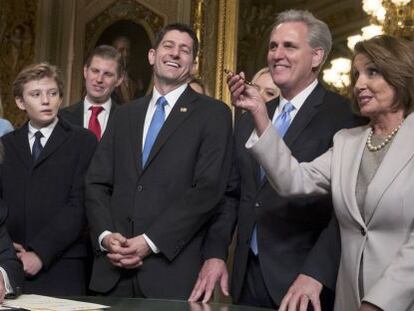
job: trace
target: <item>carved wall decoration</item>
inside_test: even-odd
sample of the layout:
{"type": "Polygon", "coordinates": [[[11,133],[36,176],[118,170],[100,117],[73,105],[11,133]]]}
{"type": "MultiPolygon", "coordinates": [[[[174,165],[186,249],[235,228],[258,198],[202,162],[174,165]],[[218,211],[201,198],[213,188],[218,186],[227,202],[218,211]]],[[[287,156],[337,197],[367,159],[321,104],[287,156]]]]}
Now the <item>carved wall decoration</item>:
{"type": "Polygon", "coordinates": [[[2,1],[0,15],[0,44],[2,47],[0,50],[0,78],[1,100],[3,107],[4,117],[10,120],[15,126],[19,126],[26,121],[26,114],[17,108],[11,90],[11,85],[18,72],[26,66],[33,62],[34,58],[35,24],[38,0],[15,0],[13,1],[2,1]]]}
{"type": "Polygon", "coordinates": [[[218,0],[209,0],[207,1],[203,0],[203,7],[202,18],[203,20],[201,28],[201,46],[200,50],[201,56],[199,63],[199,74],[211,94],[214,95],[214,91],[216,87],[217,50],[218,14],[218,0]]]}
{"type": "Polygon", "coordinates": [[[105,29],[114,23],[121,20],[129,20],[142,25],[148,32],[152,40],[155,33],[163,27],[166,23],[165,18],[140,3],[133,0],[121,0],[115,2],[86,25],[85,40],[85,46],[86,52],[91,51],[96,44],[99,37],[105,29]]]}
{"type": "Polygon", "coordinates": [[[191,19],[191,23],[199,42],[199,51],[196,60],[196,65],[194,74],[198,77],[201,77],[203,73],[202,72],[204,43],[205,27],[204,19],[205,17],[205,4],[204,0],[192,0],[191,19]]]}

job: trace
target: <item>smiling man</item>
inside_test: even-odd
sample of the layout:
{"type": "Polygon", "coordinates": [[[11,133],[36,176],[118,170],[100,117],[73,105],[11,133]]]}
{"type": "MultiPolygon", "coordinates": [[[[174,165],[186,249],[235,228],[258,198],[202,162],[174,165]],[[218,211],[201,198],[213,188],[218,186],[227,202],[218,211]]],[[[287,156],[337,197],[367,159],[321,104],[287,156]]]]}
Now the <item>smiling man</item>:
{"type": "Polygon", "coordinates": [[[148,53],[148,60],[153,67],[154,87],[151,95],[120,107],[101,142],[91,163],[86,180],[86,206],[95,252],[95,257],[90,289],[111,296],[186,299],[189,295],[203,260],[200,250],[206,231],[206,225],[223,193],[230,168],[231,132],[231,112],[225,104],[209,97],[198,94],[187,85],[198,50],[198,42],[194,31],[185,24],[172,24],[167,26],[156,35],[153,47],[148,53]]]}
{"type": "Polygon", "coordinates": [[[84,100],[65,108],[60,111],[60,116],[66,119],[73,124],[81,126],[90,130],[95,134],[98,140],[100,140],[107,126],[109,120],[112,116],[113,112],[119,105],[111,100],[111,95],[115,88],[122,83],[124,75],[124,63],[121,55],[114,47],[103,45],[95,48],[89,56],[84,67],[84,74],[86,93],[84,100]]]}
{"type": "MultiPolygon", "coordinates": [[[[220,215],[212,225],[204,249],[206,260],[190,299],[195,301],[201,297],[206,301],[210,299],[215,282],[220,281],[223,292],[227,294],[227,274],[225,262],[228,246],[231,241],[232,226],[237,218],[238,232],[234,261],[231,292],[235,303],[271,308],[291,306],[290,310],[305,309],[310,299],[318,311],[318,295],[324,287],[322,306],[324,310],[331,310],[340,250],[335,226],[321,234],[331,218],[331,198],[327,196],[308,199],[288,199],[279,195],[273,190],[256,161],[246,150],[245,145],[254,127],[252,114],[246,113],[236,122],[234,164],[227,192],[221,208],[220,215]]],[[[267,60],[273,81],[280,89],[281,93],[279,97],[268,102],[267,107],[270,118],[298,161],[311,161],[331,147],[333,135],[341,128],[353,126],[355,121],[350,108],[350,103],[344,98],[325,89],[317,80],[317,76],[331,48],[331,35],[327,25],[307,11],[291,10],[279,14],[269,37],[267,60]]],[[[246,101],[260,96],[255,88],[246,87],[243,74],[230,76],[228,82],[234,101],[242,91],[246,101]]]]}

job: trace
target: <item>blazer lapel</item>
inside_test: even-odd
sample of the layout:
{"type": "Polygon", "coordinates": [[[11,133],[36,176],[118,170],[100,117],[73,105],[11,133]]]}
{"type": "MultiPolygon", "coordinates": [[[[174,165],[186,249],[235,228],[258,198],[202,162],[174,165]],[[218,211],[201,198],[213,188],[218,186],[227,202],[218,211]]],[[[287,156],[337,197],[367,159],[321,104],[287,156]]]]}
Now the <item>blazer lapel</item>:
{"type": "Polygon", "coordinates": [[[82,100],[79,105],[75,105],[75,107],[73,111],[73,118],[80,121],[80,123],[76,122],[75,124],[79,124],[78,125],[83,127],[84,121],[84,103],[82,100]]]}
{"type": "Polygon", "coordinates": [[[34,167],[36,167],[40,164],[52,154],[66,141],[69,136],[70,129],[67,124],[66,125],[63,121],[59,120],[52,132],[52,133],[43,149],[34,165],[34,167]]]}
{"type": "MultiPolygon", "coordinates": [[[[268,181],[266,177],[262,178],[261,175],[261,168],[256,159],[251,155],[250,156],[252,163],[253,173],[255,174],[254,178],[255,177],[257,188],[262,188],[268,181]]],[[[280,97],[277,98],[267,103],[267,108],[269,119],[272,121],[277,106],[279,105],[280,101],[280,97]]],[[[253,124],[253,120],[252,122],[252,128],[249,133],[249,135],[246,139],[246,142],[254,128],[253,124]]]]}
{"type": "Polygon", "coordinates": [[[323,102],[326,90],[319,84],[318,84],[305,101],[293,120],[286,133],[284,137],[284,140],[287,146],[291,147],[296,139],[311,121],[314,116],[318,111],[318,108],[323,102]]]}
{"type": "Polygon", "coordinates": [[[412,159],[414,155],[414,144],[412,143],[412,135],[414,128],[414,114],[412,113],[407,117],[399,131],[391,143],[391,145],[378,169],[367,189],[367,192],[365,200],[366,218],[367,225],[369,223],[378,207],[380,201],[385,192],[404,168],[408,161],[412,159]]]}
{"type": "Polygon", "coordinates": [[[152,96],[146,96],[137,102],[131,105],[131,112],[129,113],[130,127],[130,142],[131,150],[138,174],[139,175],[142,171],[142,155],[143,141],[142,141],[145,118],[151,97],[152,96]]]}
{"type": "Polygon", "coordinates": [[[12,134],[16,136],[16,140],[10,140],[17,152],[16,153],[17,155],[28,169],[32,167],[32,159],[31,152],[29,144],[28,135],[28,123],[25,124],[25,125],[18,129],[12,134]]]}
{"type": "MultiPolygon", "coordinates": [[[[360,212],[356,199],[356,185],[362,157],[364,151],[366,140],[368,136],[370,128],[368,126],[352,130],[357,132],[353,135],[350,135],[346,137],[342,147],[342,157],[340,170],[342,195],[347,209],[354,220],[361,225],[364,226],[364,221],[360,212]],[[351,152],[345,152],[347,151],[353,151],[351,152]]],[[[338,190],[337,188],[332,191],[338,190]]]]}
{"type": "Polygon", "coordinates": [[[170,136],[183,121],[188,118],[197,107],[197,103],[196,100],[200,95],[191,90],[188,86],[181,96],[180,96],[162,127],[157,137],[151,150],[147,161],[144,170],[151,163],[170,136]]]}

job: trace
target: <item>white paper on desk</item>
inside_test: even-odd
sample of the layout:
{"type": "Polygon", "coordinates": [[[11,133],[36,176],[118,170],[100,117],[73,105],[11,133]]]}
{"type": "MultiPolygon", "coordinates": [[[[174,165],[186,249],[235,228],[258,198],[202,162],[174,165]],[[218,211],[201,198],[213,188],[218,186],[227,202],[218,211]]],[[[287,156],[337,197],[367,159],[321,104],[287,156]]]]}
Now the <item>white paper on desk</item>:
{"type": "Polygon", "coordinates": [[[109,308],[108,306],[97,304],[66,299],[55,298],[47,296],[36,295],[30,294],[32,295],[21,295],[16,299],[10,300],[6,299],[3,304],[5,306],[17,308],[21,308],[29,310],[71,311],[92,310],[96,310],[100,309],[109,308]]]}

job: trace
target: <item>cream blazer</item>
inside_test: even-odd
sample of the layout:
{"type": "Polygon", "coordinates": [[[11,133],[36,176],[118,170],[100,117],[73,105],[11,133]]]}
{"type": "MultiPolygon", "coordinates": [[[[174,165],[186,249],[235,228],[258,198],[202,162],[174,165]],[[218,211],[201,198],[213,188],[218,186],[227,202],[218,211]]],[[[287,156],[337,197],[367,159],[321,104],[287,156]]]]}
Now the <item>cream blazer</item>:
{"type": "Polygon", "coordinates": [[[335,311],[349,311],[358,310],[361,300],[371,302],[384,310],[397,311],[414,310],[414,161],[414,114],[410,114],[406,119],[391,143],[390,147],[376,173],[368,187],[365,200],[366,219],[364,223],[357,204],[355,192],[357,177],[362,156],[370,129],[366,126],[339,131],[335,136],[332,148],[310,163],[298,163],[277,133],[273,126],[269,126],[259,139],[253,135],[245,145],[266,171],[269,181],[280,194],[286,196],[301,196],[332,193],[334,209],[340,226],[342,251],[336,289],[335,311]],[[364,297],[360,296],[358,282],[362,254],[364,259],[362,270],[364,297]]]}

